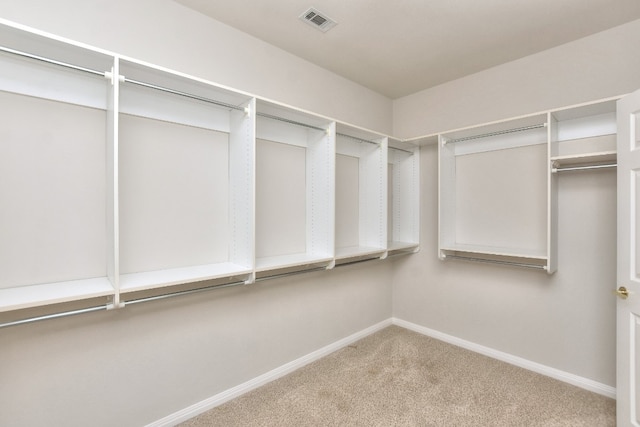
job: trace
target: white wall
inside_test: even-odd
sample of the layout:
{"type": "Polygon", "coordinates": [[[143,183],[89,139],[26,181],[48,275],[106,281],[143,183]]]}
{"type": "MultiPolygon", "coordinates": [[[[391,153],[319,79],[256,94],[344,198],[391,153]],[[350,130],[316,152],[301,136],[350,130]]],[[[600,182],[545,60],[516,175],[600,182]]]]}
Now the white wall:
{"type": "MultiPolygon", "coordinates": [[[[616,283],[616,175],[612,170],[566,174],[559,176],[559,201],[558,272],[551,276],[537,271],[456,261],[439,261],[437,255],[437,167],[437,145],[421,147],[422,249],[418,256],[398,260],[394,272],[393,307],[395,317],[608,385],[615,387],[615,298],[611,293],[616,283]]],[[[395,131],[397,135],[414,136],[441,131],[617,95],[640,88],[640,59],[635,52],[640,41],[640,20],[608,31],[424,91],[395,101],[395,131]]]]}
{"type": "Polygon", "coordinates": [[[394,101],[394,136],[404,138],[410,138],[492,121],[624,94],[640,88],[640,56],[635,53],[640,42],[640,19],[624,25],[551,49],[398,99],[394,101]]]}
{"type": "MultiPolygon", "coordinates": [[[[62,425],[67,426],[138,426],[150,423],[391,317],[391,262],[349,266],[332,271],[306,274],[167,300],[134,305],[116,311],[95,313],[0,329],[0,426],[62,425]]],[[[0,1],[0,17],[68,38],[201,77],[353,123],[387,132],[391,129],[391,101],[364,88],[167,0],[51,1],[0,1]]]]}

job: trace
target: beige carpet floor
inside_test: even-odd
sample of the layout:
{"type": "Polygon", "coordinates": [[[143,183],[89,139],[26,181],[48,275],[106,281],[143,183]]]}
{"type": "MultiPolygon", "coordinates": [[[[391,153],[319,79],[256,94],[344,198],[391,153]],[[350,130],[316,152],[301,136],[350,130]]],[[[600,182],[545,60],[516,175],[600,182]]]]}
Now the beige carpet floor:
{"type": "Polygon", "coordinates": [[[292,373],[183,423],[182,427],[217,426],[407,426],[592,426],[596,427],[615,426],[615,401],[561,382],[448,344],[396,326],[391,326],[292,373]]]}

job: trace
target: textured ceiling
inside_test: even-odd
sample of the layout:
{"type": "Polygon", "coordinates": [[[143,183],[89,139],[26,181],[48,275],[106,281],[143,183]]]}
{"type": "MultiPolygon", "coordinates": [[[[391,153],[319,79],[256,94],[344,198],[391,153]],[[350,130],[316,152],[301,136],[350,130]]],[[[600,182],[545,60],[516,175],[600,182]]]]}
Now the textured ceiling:
{"type": "Polygon", "coordinates": [[[325,68],[393,99],[397,98],[617,26],[640,18],[640,0],[307,0],[176,0],[177,2],[325,68]],[[314,7],[339,23],[324,34],[297,18],[310,7],[314,7]]]}

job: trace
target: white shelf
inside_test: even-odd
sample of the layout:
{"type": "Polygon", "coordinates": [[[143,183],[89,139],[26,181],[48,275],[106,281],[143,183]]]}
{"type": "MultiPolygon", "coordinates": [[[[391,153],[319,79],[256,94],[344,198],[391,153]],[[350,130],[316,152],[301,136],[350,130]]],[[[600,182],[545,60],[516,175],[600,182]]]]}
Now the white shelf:
{"type": "Polygon", "coordinates": [[[382,256],[387,249],[381,248],[370,247],[356,246],[346,247],[336,248],[336,254],[335,256],[336,260],[342,260],[350,258],[364,257],[369,256],[382,256]]]}
{"type": "Polygon", "coordinates": [[[547,114],[539,114],[531,116],[453,132],[440,136],[439,155],[440,180],[439,207],[439,249],[441,258],[446,259],[447,255],[481,261],[545,268],[549,273],[554,271],[554,250],[553,215],[555,203],[550,197],[551,193],[548,160],[548,137],[547,114]]]}
{"type": "Polygon", "coordinates": [[[4,289],[0,289],[0,312],[30,308],[45,305],[76,301],[84,299],[114,295],[115,291],[108,278],[93,278],[88,279],[33,285],[4,289]]]}
{"type": "Polygon", "coordinates": [[[300,253],[298,254],[294,254],[265,257],[256,259],[256,272],[261,272],[292,268],[302,266],[313,266],[317,264],[330,263],[333,259],[333,257],[325,257],[314,255],[300,253]]]}
{"type": "Polygon", "coordinates": [[[384,248],[387,237],[387,172],[387,139],[372,133],[366,133],[359,129],[341,125],[336,127],[336,209],[335,214],[336,258],[340,258],[340,248],[384,248]]]}
{"type": "Polygon", "coordinates": [[[119,209],[120,252],[119,256],[120,292],[130,292],[252,273],[253,264],[254,164],[255,124],[255,101],[246,95],[227,90],[197,79],[129,60],[120,62],[120,73],[125,77],[119,88],[119,209]]]}
{"type": "Polygon", "coordinates": [[[113,258],[107,249],[113,236],[108,227],[108,182],[112,175],[107,154],[112,144],[108,135],[109,120],[108,103],[113,90],[104,74],[114,66],[114,58],[107,54],[5,26],[0,26],[2,46],[14,51],[0,53],[0,66],[3,70],[0,82],[0,104],[3,111],[3,121],[0,125],[3,141],[0,151],[0,203],[4,207],[0,227],[0,258],[2,262],[0,273],[0,312],[116,294],[114,287],[106,277],[113,258]]]}
{"type": "Polygon", "coordinates": [[[260,100],[257,104],[256,137],[256,225],[255,240],[256,272],[285,269],[333,259],[335,226],[335,122],[295,109],[260,100]],[[320,258],[316,254],[323,254],[320,258]]]}
{"type": "Polygon", "coordinates": [[[552,128],[552,140],[559,141],[568,141],[600,136],[615,135],[617,131],[616,114],[616,103],[617,99],[606,100],[558,110],[550,112],[551,123],[555,129],[552,128]]]}
{"type": "Polygon", "coordinates": [[[601,152],[589,153],[570,155],[551,157],[550,159],[555,167],[564,167],[582,165],[592,165],[610,163],[615,163],[617,156],[616,151],[603,151],[601,152]]]}
{"type": "Polygon", "coordinates": [[[616,118],[616,98],[597,102],[555,111],[549,112],[550,126],[550,160],[556,162],[557,166],[584,165],[615,161],[617,127],[616,118]]]}
{"type": "Polygon", "coordinates": [[[458,130],[441,135],[441,141],[450,147],[451,154],[458,156],[487,152],[493,152],[505,149],[511,149],[539,144],[547,142],[547,114],[537,114],[531,116],[458,130]]]}
{"type": "Polygon", "coordinates": [[[64,66],[55,66],[39,60],[5,52],[0,52],[0,61],[2,65],[2,79],[0,79],[0,90],[46,99],[105,110],[107,103],[106,97],[108,81],[102,74],[111,70],[114,60],[112,56],[86,48],[75,46],[45,37],[5,26],[0,26],[0,37],[2,47],[47,59],[89,70],[95,74],[64,66]]]}
{"type": "Polygon", "coordinates": [[[161,287],[209,280],[223,278],[240,276],[250,274],[253,270],[231,263],[226,262],[216,264],[202,265],[156,271],[125,274],[120,277],[120,291],[123,293],[144,290],[161,287]]]}
{"type": "Polygon", "coordinates": [[[391,241],[393,242],[388,242],[387,249],[388,252],[412,251],[417,250],[415,249],[419,248],[419,243],[409,242],[391,241]]]}
{"type": "Polygon", "coordinates": [[[496,247],[464,244],[455,244],[451,245],[447,245],[440,248],[441,252],[452,252],[472,254],[485,255],[501,257],[507,257],[520,258],[545,261],[548,259],[547,255],[538,251],[530,250],[519,248],[496,247]]]}

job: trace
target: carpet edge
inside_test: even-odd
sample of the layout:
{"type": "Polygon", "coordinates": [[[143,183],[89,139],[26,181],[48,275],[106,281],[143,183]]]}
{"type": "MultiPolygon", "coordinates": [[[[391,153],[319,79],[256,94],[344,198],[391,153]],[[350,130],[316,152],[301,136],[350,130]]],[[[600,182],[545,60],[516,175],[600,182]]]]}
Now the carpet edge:
{"type": "Polygon", "coordinates": [[[432,329],[394,317],[392,320],[392,324],[439,340],[510,364],[581,388],[609,398],[616,399],[616,388],[590,379],[573,374],[517,356],[475,343],[432,329]]]}

